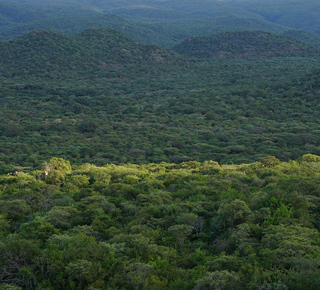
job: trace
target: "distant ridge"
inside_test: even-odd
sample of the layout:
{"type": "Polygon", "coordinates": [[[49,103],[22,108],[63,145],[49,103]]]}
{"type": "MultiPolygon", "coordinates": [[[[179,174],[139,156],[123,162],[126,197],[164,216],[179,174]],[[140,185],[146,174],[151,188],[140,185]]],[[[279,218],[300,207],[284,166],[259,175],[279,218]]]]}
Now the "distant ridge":
{"type": "Polygon", "coordinates": [[[233,32],[220,33],[209,37],[190,37],[178,45],[177,44],[173,49],[182,54],[195,57],[257,57],[282,56],[299,56],[308,55],[315,53],[315,49],[303,42],[293,38],[260,31],[237,31],[233,32]]]}
{"type": "Polygon", "coordinates": [[[296,29],[305,30],[314,32],[318,34],[320,33],[320,2],[317,0],[269,0],[265,1],[259,0],[226,0],[229,4],[240,9],[244,9],[251,12],[261,16],[266,20],[275,23],[287,26],[296,29]]]}
{"type": "Polygon", "coordinates": [[[170,39],[160,31],[159,33],[155,28],[128,21],[122,17],[100,11],[98,9],[83,7],[80,5],[70,7],[66,6],[59,7],[50,5],[45,9],[41,6],[35,6],[24,4],[17,4],[0,1],[0,40],[10,40],[36,30],[53,30],[72,35],[76,35],[84,31],[93,27],[114,29],[127,35],[138,41],[146,43],[170,43],[170,39]]]}
{"type": "Polygon", "coordinates": [[[54,30],[71,35],[76,35],[91,27],[105,27],[117,30],[140,42],[148,44],[156,44],[163,47],[171,47],[178,44],[186,38],[192,36],[207,36],[217,33],[229,31],[258,30],[281,34],[290,29],[285,26],[270,22],[257,14],[249,13],[238,7],[236,8],[220,1],[202,0],[202,7],[189,0],[161,1],[117,1],[113,0],[107,1],[58,1],[50,2],[46,0],[40,1],[26,1],[12,0],[8,2],[0,1],[0,40],[12,39],[37,29],[54,30]]]}

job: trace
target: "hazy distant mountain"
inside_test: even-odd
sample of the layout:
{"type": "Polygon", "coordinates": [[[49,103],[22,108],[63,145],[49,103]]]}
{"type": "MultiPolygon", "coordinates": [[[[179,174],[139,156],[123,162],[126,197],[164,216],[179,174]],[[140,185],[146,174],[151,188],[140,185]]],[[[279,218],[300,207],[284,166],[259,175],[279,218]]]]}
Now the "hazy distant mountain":
{"type": "MultiPolygon", "coordinates": [[[[45,0],[7,0],[0,2],[0,39],[11,39],[28,32],[38,29],[55,30],[72,35],[77,34],[91,27],[108,27],[120,31],[137,40],[148,44],[155,43],[159,45],[168,47],[173,46],[190,36],[208,36],[214,33],[229,31],[250,30],[258,30],[281,34],[293,28],[318,33],[320,28],[320,5],[314,0],[289,2],[282,0],[278,1],[242,0],[200,0],[196,1],[186,0],[173,0],[169,1],[151,0],[110,0],[106,1],[98,0],[72,0],[68,1],[62,0],[53,1],[45,0]]],[[[304,40],[311,44],[317,44],[316,35],[302,36],[301,32],[294,33],[290,31],[291,36],[304,40]]]]}
{"type": "MultiPolygon", "coordinates": [[[[11,39],[29,32],[39,29],[50,30],[54,30],[72,35],[75,35],[91,27],[108,27],[122,32],[139,41],[146,43],[160,43],[164,45],[172,45],[171,40],[167,35],[157,31],[152,27],[130,22],[118,16],[106,13],[93,11],[92,9],[88,10],[66,8],[60,9],[51,6],[44,9],[43,7],[9,3],[5,2],[0,2],[0,39],[11,39]]],[[[189,35],[184,35],[181,40],[189,35]]]]}
{"type": "Polygon", "coordinates": [[[320,2],[317,0],[297,0],[293,1],[283,0],[270,0],[266,1],[258,0],[226,0],[230,5],[238,7],[259,15],[268,21],[283,25],[297,29],[300,29],[320,33],[320,2]]]}
{"type": "Polygon", "coordinates": [[[0,2],[0,39],[11,39],[23,34],[37,29],[54,30],[73,35],[77,34],[91,27],[107,27],[118,30],[139,41],[147,44],[155,43],[161,46],[172,46],[182,41],[186,38],[193,35],[210,35],[214,33],[235,30],[261,30],[278,33],[284,33],[286,28],[269,22],[257,19],[248,19],[232,16],[223,16],[215,18],[160,8],[155,8],[143,6],[131,6],[113,9],[107,14],[99,10],[95,11],[90,5],[87,10],[81,6],[74,8],[66,6],[60,8],[50,5],[45,8],[39,5],[35,6],[4,2],[0,2]],[[118,13],[118,17],[109,13],[118,13]]]}

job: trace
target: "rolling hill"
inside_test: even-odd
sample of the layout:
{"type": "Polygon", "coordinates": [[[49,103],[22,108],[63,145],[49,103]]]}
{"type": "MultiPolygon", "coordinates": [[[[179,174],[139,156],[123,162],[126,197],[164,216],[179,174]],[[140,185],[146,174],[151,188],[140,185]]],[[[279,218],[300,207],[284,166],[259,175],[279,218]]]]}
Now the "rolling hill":
{"type": "Polygon", "coordinates": [[[10,0],[0,3],[0,38],[10,39],[0,43],[0,290],[45,289],[147,289],[293,290],[320,289],[320,117],[320,57],[319,36],[313,32],[293,29],[279,24],[286,18],[286,25],[304,15],[312,20],[310,8],[318,8],[314,0],[269,1],[239,0],[10,0]],[[161,48],[153,43],[170,46],[180,42],[174,49],[161,48]],[[282,9],[288,5],[291,10],[286,15],[282,9]]]}
{"type": "Polygon", "coordinates": [[[237,32],[231,32],[216,34],[209,37],[192,37],[187,39],[173,48],[180,53],[185,55],[197,57],[216,57],[220,58],[229,57],[258,57],[281,56],[291,56],[311,54],[315,54],[317,50],[303,42],[289,37],[277,35],[260,31],[241,31],[237,32]]]}
{"type": "Polygon", "coordinates": [[[76,36],[47,31],[35,31],[11,41],[0,42],[0,78],[2,85],[0,89],[0,105],[3,113],[0,117],[0,156],[4,163],[34,166],[52,156],[66,156],[73,162],[93,162],[100,165],[110,162],[118,163],[129,162],[139,163],[169,161],[177,163],[190,160],[202,161],[212,159],[222,162],[240,163],[254,161],[271,154],[285,160],[299,157],[305,153],[320,154],[318,111],[317,84],[312,75],[313,68],[319,68],[320,58],[303,50],[309,46],[293,39],[260,32],[229,32],[223,47],[224,51],[233,43],[239,56],[246,44],[243,35],[261,45],[270,46],[271,51],[252,49],[252,55],[273,55],[275,40],[282,45],[283,57],[258,57],[248,60],[242,57],[189,59],[151,45],[140,44],[114,30],[106,29],[90,29],[76,36]],[[304,76],[310,73],[312,77],[306,80],[304,76]]]}
{"type": "Polygon", "coordinates": [[[121,70],[124,66],[132,64],[152,64],[158,62],[165,62],[167,58],[172,58],[172,53],[162,50],[155,46],[147,46],[136,42],[117,31],[105,28],[99,29],[89,29],[77,36],[70,36],[55,32],[39,30],[35,31],[11,41],[0,42],[1,51],[0,66],[0,73],[5,76],[15,75],[42,76],[50,74],[63,75],[72,73],[77,74],[85,74],[92,73],[96,75],[103,74],[109,71],[116,71],[121,70]]]}

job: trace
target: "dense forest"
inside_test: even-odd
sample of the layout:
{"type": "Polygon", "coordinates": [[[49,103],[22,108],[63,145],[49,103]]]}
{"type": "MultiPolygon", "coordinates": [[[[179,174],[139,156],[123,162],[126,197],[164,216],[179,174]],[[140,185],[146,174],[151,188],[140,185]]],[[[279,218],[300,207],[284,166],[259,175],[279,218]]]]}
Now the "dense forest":
{"type": "Polygon", "coordinates": [[[320,289],[320,42],[319,2],[314,0],[218,0],[55,0],[4,0],[0,5],[0,290],[121,289],[189,289],[309,290],[320,289]]]}
{"type": "MultiPolygon", "coordinates": [[[[256,161],[271,154],[282,160],[296,159],[306,153],[320,154],[318,103],[319,93],[319,58],[312,47],[300,41],[261,32],[226,33],[217,37],[224,40],[224,47],[233,47],[233,57],[189,58],[153,45],[140,44],[111,29],[89,29],[77,36],[69,36],[55,32],[36,31],[11,41],[1,42],[0,70],[2,78],[0,106],[3,113],[0,117],[1,122],[0,171],[5,173],[19,166],[34,167],[54,156],[61,156],[76,164],[86,162],[102,165],[109,163],[123,163],[174,162],[214,160],[223,163],[239,163],[256,161]],[[240,57],[247,37],[251,40],[252,53],[250,57],[240,57]],[[279,50],[278,42],[283,43],[282,56],[273,56],[275,51],[279,50]],[[300,47],[302,55],[292,53],[291,46],[300,47]],[[278,41],[264,46],[264,38],[278,41]]],[[[187,40],[179,46],[190,50],[187,40]]],[[[206,44],[204,37],[201,43],[207,47],[211,45],[210,39],[206,44]]]]}
{"type": "Polygon", "coordinates": [[[319,48],[308,45],[304,42],[289,37],[277,35],[261,31],[239,31],[235,32],[220,33],[209,37],[197,37],[189,38],[173,48],[173,49],[182,54],[195,57],[230,57],[234,58],[241,57],[253,57],[276,56],[315,56],[319,55],[319,48]]]}
{"type": "Polygon", "coordinates": [[[295,161],[281,162],[274,157],[266,157],[255,163],[243,165],[219,165],[216,161],[196,162],[192,161],[179,164],[166,163],[142,165],[125,164],[117,166],[112,164],[100,167],[88,163],[75,166],[60,158],[53,158],[43,164],[43,170],[20,172],[16,176],[0,175],[0,278],[3,284],[0,289],[98,289],[319,289],[320,225],[320,201],[319,192],[320,156],[308,154],[295,161]]]}

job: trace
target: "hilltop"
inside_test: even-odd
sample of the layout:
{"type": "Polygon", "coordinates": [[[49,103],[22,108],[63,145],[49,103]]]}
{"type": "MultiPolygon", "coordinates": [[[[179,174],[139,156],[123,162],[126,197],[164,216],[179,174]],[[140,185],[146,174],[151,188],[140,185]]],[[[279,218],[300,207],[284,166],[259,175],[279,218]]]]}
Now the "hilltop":
{"type": "Polygon", "coordinates": [[[53,74],[64,76],[71,73],[75,75],[83,74],[85,75],[92,74],[96,75],[105,74],[109,71],[121,70],[125,65],[135,64],[139,65],[166,62],[167,58],[172,58],[173,54],[160,49],[156,46],[150,46],[141,44],[136,42],[117,31],[105,28],[98,29],[90,29],[76,36],[69,36],[61,33],[41,30],[35,31],[11,41],[0,42],[1,52],[0,60],[1,74],[7,77],[12,76],[41,76],[53,74]]]}
{"type": "Polygon", "coordinates": [[[282,56],[293,56],[311,54],[316,52],[304,42],[292,38],[260,31],[237,31],[233,32],[220,33],[209,37],[191,37],[174,47],[174,50],[185,55],[197,57],[259,57],[282,56]]]}

